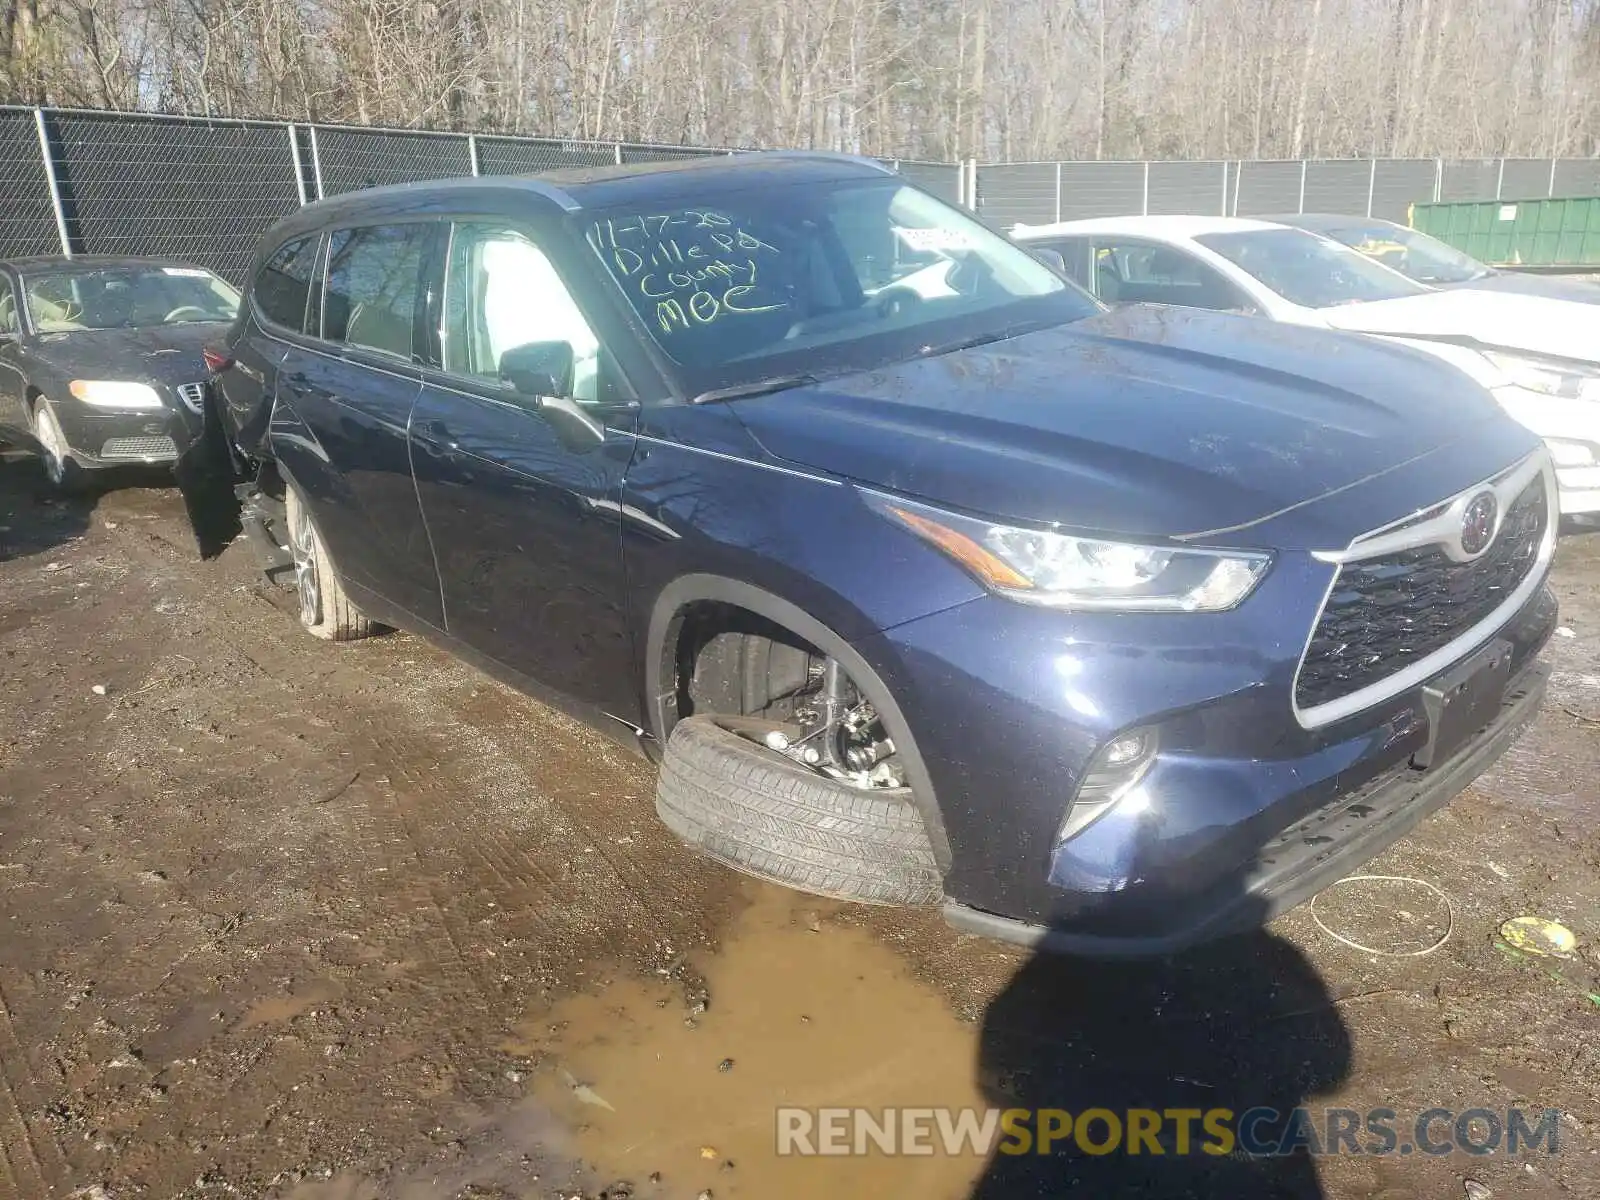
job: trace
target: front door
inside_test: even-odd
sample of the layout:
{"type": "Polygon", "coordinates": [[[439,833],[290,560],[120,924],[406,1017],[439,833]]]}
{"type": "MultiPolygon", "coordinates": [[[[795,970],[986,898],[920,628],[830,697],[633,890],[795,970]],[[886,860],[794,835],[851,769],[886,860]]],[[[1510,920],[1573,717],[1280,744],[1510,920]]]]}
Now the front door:
{"type": "Polygon", "coordinates": [[[623,474],[633,452],[633,417],[614,363],[536,239],[505,222],[457,223],[446,264],[437,369],[427,369],[411,427],[416,486],[438,559],[447,631],[468,646],[559,694],[634,720],[639,708],[625,608],[619,508],[623,474]],[[508,350],[533,343],[565,342],[572,350],[571,396],[606,424],[603,441],[571,446],[538,411],[531,398],[517,394],[499,378],[501,358],[508,350]]]}

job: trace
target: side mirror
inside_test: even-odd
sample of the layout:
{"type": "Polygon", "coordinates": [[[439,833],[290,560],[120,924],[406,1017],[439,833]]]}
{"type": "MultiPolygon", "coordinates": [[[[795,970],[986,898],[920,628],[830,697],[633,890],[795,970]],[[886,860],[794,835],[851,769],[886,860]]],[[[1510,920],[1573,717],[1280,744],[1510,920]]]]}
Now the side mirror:
{"type": "Polygon", "coordinates": [[[1060,252],[1052,249],[1040,248],[1033,251],[1034,255],[1058,274],[1065,276],[1067,271],[1065,259],[1060,252]]]}
{"type": "Polygon", "coordinates": [[[563,445],[576,452],[590,449],[604,441],[604,425],[572,397],[574,374],[574,355],[571,343],[552,341],[529,343],[509,349],[500,357],[500,376],[517,394],[527,399],[538,414],[552,426],[563,445]]]}
{"type": "Polygon", "coordinates": [[[564,341],[530,342],[510,348],[502,354],[499,365],[499,376],[518,393],[532,398],[571,397],[573,389],[574,355],[571,344],[564,341]]]}

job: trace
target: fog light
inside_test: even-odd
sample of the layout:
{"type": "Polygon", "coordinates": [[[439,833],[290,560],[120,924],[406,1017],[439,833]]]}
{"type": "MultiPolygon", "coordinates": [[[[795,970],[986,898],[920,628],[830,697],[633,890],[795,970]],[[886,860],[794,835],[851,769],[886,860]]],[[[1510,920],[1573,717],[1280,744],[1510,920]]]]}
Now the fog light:
{"type": "Polygon", "coordinates": [[[1105,743],[1091,760],[1058,835],[1058,841],[1073,837],[1110,809],[1141,780],[1154,760],[1158,746],[1158,737],[1155,728],[1129,730],[1105,743]]]}
{"type": "Polygon", "coordinates": [[[1595,465],[1597,461],[1595,446],[1585,442],[1556,439],[1547,439],[1546,443],[1556,467],[1581,467],[1595,465]]]}

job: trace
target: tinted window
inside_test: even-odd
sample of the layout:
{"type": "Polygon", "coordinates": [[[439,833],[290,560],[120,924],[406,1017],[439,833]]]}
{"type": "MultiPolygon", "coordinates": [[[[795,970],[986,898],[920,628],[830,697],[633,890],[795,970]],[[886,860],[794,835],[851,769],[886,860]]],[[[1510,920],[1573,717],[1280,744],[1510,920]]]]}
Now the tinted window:
{"type": "Polygon", "coordinates": [[[565,284],[544,252],[523,234],[499,224],[458,224],[452,241],[446,286],[444,337],[444,360],[447,371],[489,379],[500,379],[500,359],[508,349],[533,343],[565,342],[573,351],[572,397],[581,400],[600,399],[600,345],[565,284]]]}
{"type": "Polygon", "coordinates": [[[1493,273],[1488,267],[1467,255],[1425,234],[1385,222],[1375,222],[1370,224],[1324,230],[1330,237],[1420,282],[1427,284],[1448,284],[1465,282],[1486,277],[1493,273]]]}
{"type": "Polygon", "coordinates": [[[425,252],[434,227],[425,223],[337,231],[331,240],[323,316],[323,337],[411,359],[417,298],[425,252]]]}
{"type": "Polygon", "coordinates": [[[1039,249],[1052,250],[1061,255],[1069,278],[1086,290],[1092,290],[1089,267],[1090,255],[1089,246],[1085,238],[1063,238],[1027,239],[1023,244],[1039,249]]]}
{"type": "Polygon", "coordinates": [[[1392,299],[1421,294],[1429,289],[1339,243],[1298,229],[1280,229],[1200,235],[1195,240],[1231,261],[1292,303],[1313,309],[1354,303],[1392,299]]]}
{"type": "Polygon", "coordinates": [[[296,331],[302,331],[320,237],[312,236],[289,242],[274,253],[258,274],[254,288],[254,300],[259,311],[268,321],[296,331]]]}
{"type": "Polygon", "coordinates": [[[975,220],[889,175],[732,190],[706,183],[698,195],[682,190],[667,204],[635,204],[583,217],[581,226],[591,248],[691,391],[732,385],[793,371],[862,369],[932,353],[953,342],[1006,336],[1089,316],[1098,306],[1025,251],[975,220]]]}
{"type": "Polygon", "coordinates": [[[1095,262],[1097,292],[1108,303],[1156,303],[1219,310],[1247,310],[1253,307],[1236,286],[1214,268],[1186,252],[1167,245],[1141,242],[1110,242],[1101,240],[1096,245],[1095,262]]]}

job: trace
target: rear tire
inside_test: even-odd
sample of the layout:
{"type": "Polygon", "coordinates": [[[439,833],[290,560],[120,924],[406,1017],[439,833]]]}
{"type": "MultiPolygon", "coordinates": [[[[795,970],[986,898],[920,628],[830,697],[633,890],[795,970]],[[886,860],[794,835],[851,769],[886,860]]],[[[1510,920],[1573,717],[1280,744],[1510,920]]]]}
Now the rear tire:
{"type": "Polygon", "coordinates": [[[668,739],[658,781],[656,804],[659,817],[677,836],[702,853],[737,870],[802,891],[847,900],[891,905],[934,905],[943,899],[942,877],[921,817],[908,788],[861,788],[830,778],[736,734],[715,718],[702,716],[679,720],[668,739]]]}
{"type": "Polygon", "coordinates": [[[293,554],[301,624],[312,636],[331,641],[351,641],[371,636],[378,628],[348,597],[307,507],[292,484],[286,487],[285,506],[291,550],[293,554]]]}

